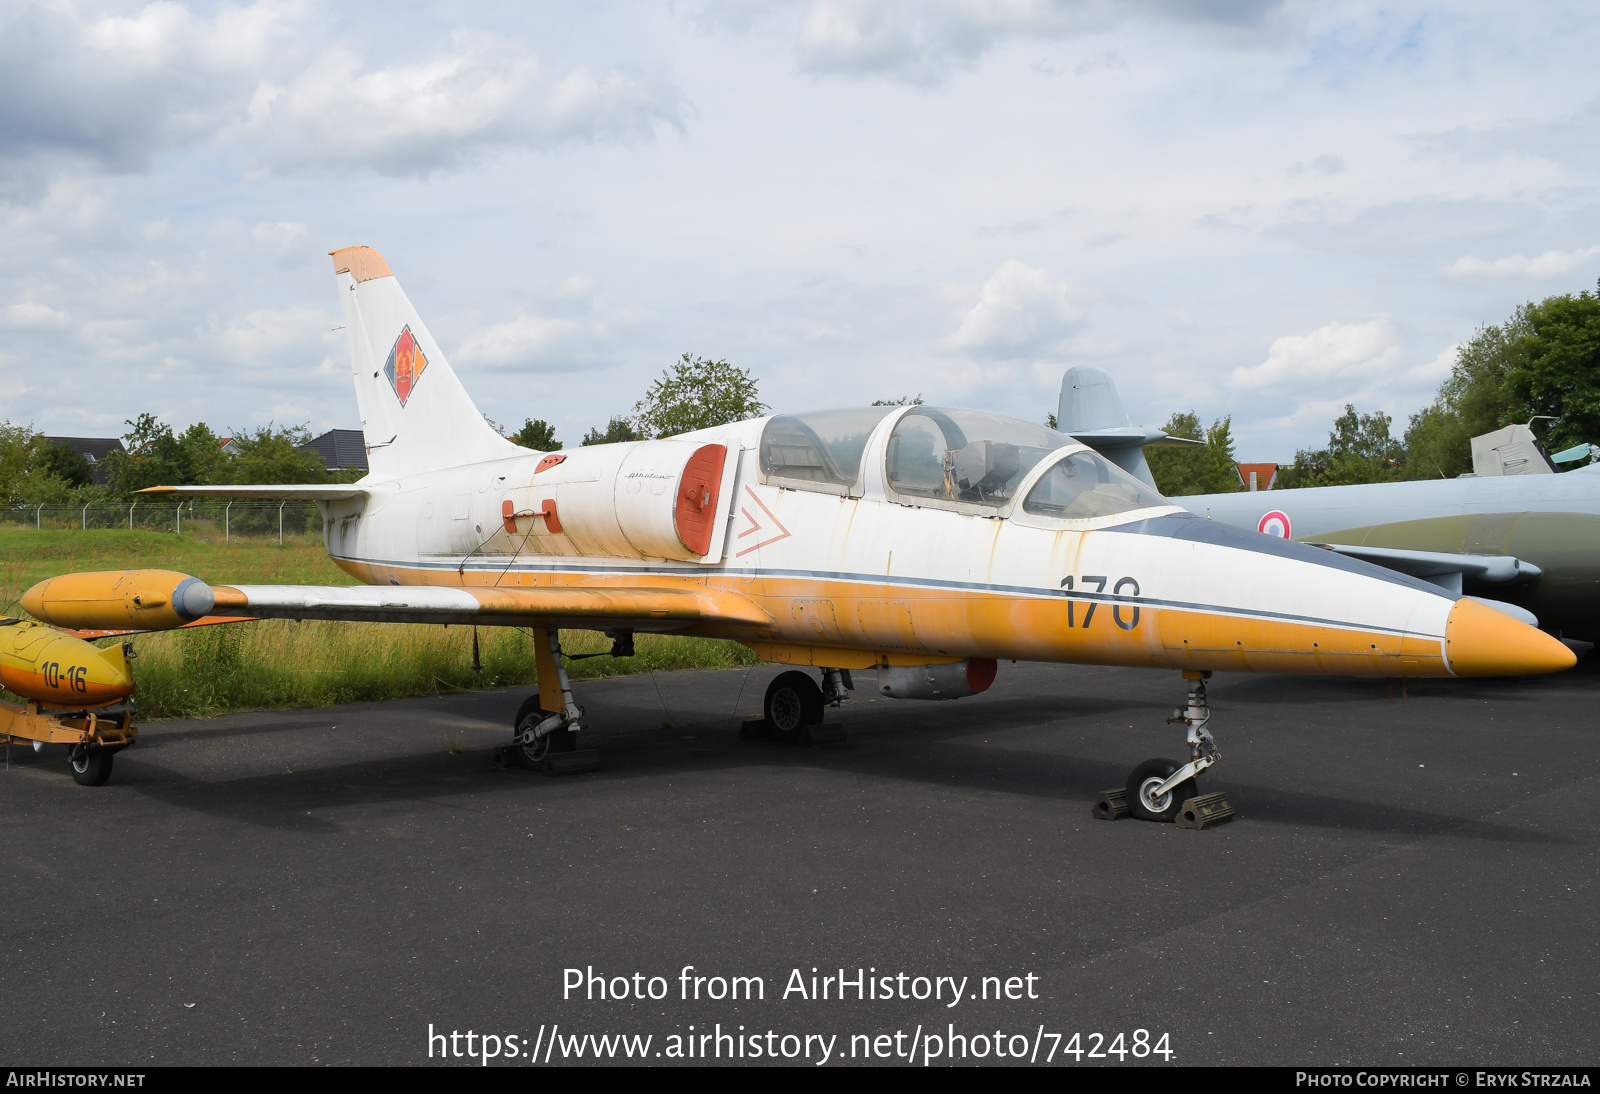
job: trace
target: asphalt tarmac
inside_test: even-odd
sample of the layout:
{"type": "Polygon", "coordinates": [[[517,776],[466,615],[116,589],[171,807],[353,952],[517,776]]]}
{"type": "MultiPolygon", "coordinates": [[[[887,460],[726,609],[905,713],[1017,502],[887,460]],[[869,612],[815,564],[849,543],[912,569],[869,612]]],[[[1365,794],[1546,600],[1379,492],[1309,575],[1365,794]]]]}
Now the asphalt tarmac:
{"type": "Polygon", "coordinates": [[[1397,683],[1223,674],[1212,682],[1213,725],[1223,758],[1201,790],[1227,790],[1239,817],[1207,832],[1090,816],[1093,798],[1149,756],[1182,757],[1181,729],[1163,723],[1183,692],[1176,673],[1004,663],[989,693],[952,703],[873,700],[873,674],[857,673],[857,701],[828,715],[848,729],[845,743],[805,747],[738,735],[777,668],[633,677],[577,684],[605,770],[560,779],[491,764],[525,689],[148,725],[103,789],[76,787],[60,750],[12,751],[0,777],[0,878],[7,921],[0,967],[0,1065],[429,1063],[465,1063],[468,1030],[481,1057],[488,1032],[516,1066],[592,1059],[591,1034],[650,1035],[643,1059],[673,1064],[677,1053],[794,1054],[794,1063],[907,1063],[935,1056],[1073,1066],[1095,1062],[1162,1063],[1162,1044],[1177,1064],[1595,1064],[1600,1054],[1596,704],[1600,690],[1592,656],[1557,678],[1397,683]],[[569,969],[590,970],[640,999],[563,997],[569,969]],[[764,999],[707,999],[732,977],[760,977],[764,999]],[[838,971],[895,997],[838,999],[838,971]],[[898,998],[938,986],[940,999],[898,998]]]}

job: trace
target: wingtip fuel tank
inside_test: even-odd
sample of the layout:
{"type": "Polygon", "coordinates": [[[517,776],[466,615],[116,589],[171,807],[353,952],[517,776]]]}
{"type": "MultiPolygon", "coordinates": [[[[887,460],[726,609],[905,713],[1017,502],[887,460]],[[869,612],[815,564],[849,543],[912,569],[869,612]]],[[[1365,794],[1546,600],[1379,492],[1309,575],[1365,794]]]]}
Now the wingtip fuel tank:
{"type": "Polygon", "coordinates": [[[22,607],[37,619],[57,627],[159,630],[178,628],[208,615],[215,606],[215,596],[210,587],[195,577],[172,571],[152,569],[144,570],[84,572],[64,575],[35,584],[22,596],[22,607]]]}

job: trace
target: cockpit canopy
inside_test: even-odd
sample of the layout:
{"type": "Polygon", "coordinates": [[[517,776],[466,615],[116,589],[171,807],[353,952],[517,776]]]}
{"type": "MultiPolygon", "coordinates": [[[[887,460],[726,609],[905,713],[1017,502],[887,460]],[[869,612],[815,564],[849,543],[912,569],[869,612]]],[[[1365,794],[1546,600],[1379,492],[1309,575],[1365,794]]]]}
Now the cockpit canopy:
{"type": "Polygon", "coordinates": [[[917,406],[899,419],[887,443],[886,470],[889,487],[894,494],[999,508],[1011,502],[1015,488],[1037,463],[1053,452],[1076,442],[1051,429],[1009,417],[981,411],[917,406]]]}
{"type": "Polygon", "coordinates": [[[1023,511],[1030,514],[1061,519],[1088,519],[1170,504],[1156,491],[1097,453],[1081,451],[1067,456],[1048,469],[1029,492],[1023,504],[1023,511]]]}
{"type": "MultiPolygon", "coordinates": [[[[890,496],[903,502],[998,510],[1011,504],[1021,483],[1040,462],[1077,442],[1056,430],[1006,416],[974,410],[913,406],[901,416],[888,437],[883,466],[890,496]]],[[[759,453],[761,470],[766,480],[802,489],[855,494],[863,481],[863,458],[872,432],[898,407],[876,406],[773,416],[763,429],[759,453]]],[[[1049,518],[1079,520],[1169,504],[1159,493],[1094,452],[1079,451],[1056,461],[1029,492],[1021,511],[1049,518]]]]}
{"type": "Polygon", "coordinates": [[[769,478],[850,488],[860,479],[863,452],[871,433],[884,418],[898,408],[889,405],[806,412],[798,415],[778,415],[769,420],[762,433],[760,452],[761,471],[769,478]]]}

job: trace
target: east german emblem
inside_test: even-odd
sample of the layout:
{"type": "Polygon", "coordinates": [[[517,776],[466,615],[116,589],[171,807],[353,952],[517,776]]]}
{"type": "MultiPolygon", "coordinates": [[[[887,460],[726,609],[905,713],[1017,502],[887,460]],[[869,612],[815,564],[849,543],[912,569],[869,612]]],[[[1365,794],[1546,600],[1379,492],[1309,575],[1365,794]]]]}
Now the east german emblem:
{"type": "Polygon", "coordinates": [[[385,372],[403,408],[428,363],[408,326],[403,329],[391,350],[385,366],[385,372]]]}

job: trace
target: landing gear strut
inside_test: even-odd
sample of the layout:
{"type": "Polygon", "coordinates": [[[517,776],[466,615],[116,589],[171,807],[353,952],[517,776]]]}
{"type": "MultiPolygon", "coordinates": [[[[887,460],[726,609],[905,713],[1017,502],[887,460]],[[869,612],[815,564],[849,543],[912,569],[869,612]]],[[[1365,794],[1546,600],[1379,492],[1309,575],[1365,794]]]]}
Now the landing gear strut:
{"type": "Polygon", "coordinates": [[[577,734],[581,729],[582,710],[575,704],[568,675],[562,661],[558,630],[537,628],[533,629],[539,692],[525,700],[513,721],[513,746],[496,751],[497,764],[516,763],[551,774],[562,774],[598,769],[598,753],[577,749],[577,734]]]}
{"type": "Polygon", "coordinates": [[[1175,710],[1167,723],[1187,725],[1186,741],[1190,749],[1190,761],[1184,765],[1168,759],[1150,759],[1134,768],[1121,792],[1107,792],[1096,805],[1095,815],[1104,819],[1115,819],[1124,810],[1141,819],[1162,822],[1177,820],[1185,802],[1197,799],[1199,793],[1194,777],[1217,762],[1220,757],[1207,726],[1211,716],[1207,701],[1205,681],[1212,674],[1208,672],[1184,671],[1188,696],[1187,707],[1175,710]]]}

